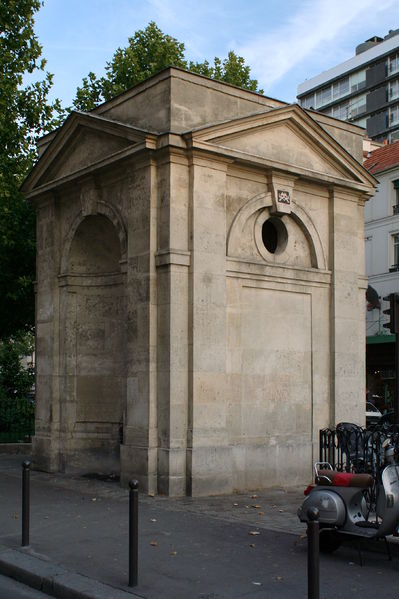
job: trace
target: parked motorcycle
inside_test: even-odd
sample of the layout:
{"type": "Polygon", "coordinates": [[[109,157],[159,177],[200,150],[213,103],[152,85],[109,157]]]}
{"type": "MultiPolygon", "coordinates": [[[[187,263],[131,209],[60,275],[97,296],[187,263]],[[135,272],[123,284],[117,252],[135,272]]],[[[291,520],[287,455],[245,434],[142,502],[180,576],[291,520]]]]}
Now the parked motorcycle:
{"type": "Polygon", "coordinates": [[[305,492],[306,497],[298,512],[298,516],[301,522],[308,522],[308,508],[317,508],[319,512],[320,540],[320,551],[327,553],[336,551],[346,537],[374,539],[383,538],[396,532],[399,524],[399,468],[398,457],[388,438],[383,444],[384,456],[384,466],[380,476],[375,481],[370,474],[343,473],[335,471],[329,463],[319,461],[315,465],[315,484],[309,486],[305,492]],[[375,511],[371,512],[366,498],[372,489],[375,494],[376,500],[375,511]]]}

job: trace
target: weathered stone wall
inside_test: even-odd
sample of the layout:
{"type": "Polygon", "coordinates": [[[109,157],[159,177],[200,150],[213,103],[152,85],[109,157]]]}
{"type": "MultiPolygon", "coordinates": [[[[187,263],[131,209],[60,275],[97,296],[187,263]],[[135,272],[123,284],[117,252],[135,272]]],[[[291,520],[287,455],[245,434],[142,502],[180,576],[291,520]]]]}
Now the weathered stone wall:
{"type": "MultiPolygon", "coordinates": [[[[229,415],[229,441],[233,448],[233,488],[259,487],[265,479],[270,484],[278,484],[283,470],[293,484],[308,477],[312,461],[313,436],[318,432],[313,430],[313,400],[322,392],[324,421],[328,420],[329,376],[328,346],[329,334],[329,299],[330,277],[325,271],[325,264],[317,265],[322,272],[312,271],[312,252],[303,227],[290,215],[282,216],[288,235],[287,243],[282,253],[270,254],[256,235],[256,228],[269,218],[271,201],[266,179],[260,179],[255,186],[253,172],[232,172],[229,188],[230,223],[240,210],[247,212],[240,243],[235,247],[231,238],[232,256],[228,263],[227,340],[228,351],[227,358],[228,390],[226,399],[229,415]],[[314,372],[320,382],[314,390],[314,372]]],[[[313,216],[319,212],[319,222],[328,221],[328,204],[321,210],[320,189],[310,187],[299,192],[294,191],[295,207],[313,216]]],[[[328,224],[322,237],[323,250],[329,245],[328,224]]],[[[329,194],[324,190],[324,200],[329,194]]]]}
{"type": "Polygon", "coordinates": [[[228,120],[286,105],[285,103],[255,93],[189,73],[180,69],[168,69],[95,109],[95,113],[151,131],[181,133],[209,124],[228,120]]]}

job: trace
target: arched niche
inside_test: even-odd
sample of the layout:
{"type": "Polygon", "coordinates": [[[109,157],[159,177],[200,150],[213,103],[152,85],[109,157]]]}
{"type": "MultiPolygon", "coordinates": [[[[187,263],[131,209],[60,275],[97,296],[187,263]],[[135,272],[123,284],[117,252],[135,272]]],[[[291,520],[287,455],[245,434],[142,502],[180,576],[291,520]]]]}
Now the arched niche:
{"type": "Polygon", "coordinates": [[[102,215],[87,215],[81,222],[76,230],[69,250],[68,271],[69,274],[92,275],[117,273],[120,272],[121,252],[120,241],[114,226],[110,220],[102,215]]]}
{"type": "Polygon", "coordinates": [[[60,271],[60,275],[72,274],[71,254],[72,244],[76,245],[79,244],[79,238],[89,241],[91,235],[96,240],[96,230],[99,241],[103,240],[103,246],[100,250],[101,253],[107,252],[105,244],[109,242],[107,233],[111,231],[110,227],[113,227],[109,237],[118,236],[120,257],[122,268],[126,260],[127,240],[126,229],[121,216],[115,208],[102,201],[97,201],[94,212],[86,214],[81,211],[77,214],[64,240],[61,260],[60,271]],[[101,228],[105,229],[103,237],[101,235],[101,228]],[[82,234],[87,229],[88,237],[82,234]],[[88,229],[92,228],[92,234],[88,229]]]}
{"type": "Polygon", "coordinates": [[[73,225],[64,247],[63,265],[64,271],[61,281],[61,331],[63,364],[62,391],[62,429],[66,431],[66,469],[73,470],[102,472],[119,471],[119,452],[122,418],[126,402],[126,283],[123,271],[123,260],[125,245],[121,241],[120,232],[108,215],[97,213],[84,216],[80,214],[73,225]]]}
{"type": "Polygon", "coordinates": [[[325,270],[327,266],[324,250],[317,230],[312,220],[305,210],[293,201],[291,205],[291,214],[276,215],[272,210],[272,198],[270,193],[264,193],[256,196],[247,202],[237,213],[231,225],[227,240],[227,256],[259,261],[261,259],[269,263],[291,266],[310,267],[325,270]],[[276,244],[276,251],[271,251],[265,239],[265,223],[270,223],[269,232],[274,230],[279,240],[276,244]]]}

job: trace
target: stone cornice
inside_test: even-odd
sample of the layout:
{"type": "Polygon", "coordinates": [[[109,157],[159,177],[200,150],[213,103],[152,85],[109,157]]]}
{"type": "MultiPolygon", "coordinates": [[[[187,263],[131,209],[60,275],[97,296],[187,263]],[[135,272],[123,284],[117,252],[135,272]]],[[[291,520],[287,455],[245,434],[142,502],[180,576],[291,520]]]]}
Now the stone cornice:
{"type": "Polygon", "coordinates": [[[91,275],[82,273],[82,274],[72,273],[74,274],[62,274],[58,275],[58,283],[60,287],[81,287],[114,286],[117,284],[122,284],[125,279],[125,273],[109,273],[95,274],[91,275]]]}
{"type": "Polygon", "coordinates": [[[31,191],[26,193],[26,197],[32,200],[41,195],[54,189],[74,182],[78,179],[85,178],[90,175],[93,175],[102,169],[127,158],[141,154],[144,150],[153,149],[153,144],[144,142],[116,152],[88,166],[74,172],[51,181],[35,188],[31,191]]]}
{"type": "Polygon", "coordinates": [[[156,253],[155,258],[155,263],[156,267],[171,265],[176,265],[189,267],[191,263],[191,252],[183,250],[173,249],[167,250],[162,250],[156,253]]]}
{"type": "Polygon", "coordinates": [[[327,286],[331,284],[331,271],[299,267],[274,264],[268,264],[242,259],[226,258],[226,275],[230,277],[242,278],[252,280],[266,281],[267,280],[293,284],[304,285],[327,286]]]}
{"type": "Polygon", "coordinates": [[[255,166],[259,167],[268,171],[272,169],[289,173],[292,175],[309,181],[326,184],[334,184],[343,188],[347,188],[357,190],[370,196],[374,193],[374,188],[370,190],[370,185],[343,178],[336,177],[325,173],[312,170],[299,166],[247,153],[243,151],[206,142],[196,142],[192,143],[192,149],[198,151],[198,156],[200,151],[217,156],[223,157],[244,165],[255,166]]]}

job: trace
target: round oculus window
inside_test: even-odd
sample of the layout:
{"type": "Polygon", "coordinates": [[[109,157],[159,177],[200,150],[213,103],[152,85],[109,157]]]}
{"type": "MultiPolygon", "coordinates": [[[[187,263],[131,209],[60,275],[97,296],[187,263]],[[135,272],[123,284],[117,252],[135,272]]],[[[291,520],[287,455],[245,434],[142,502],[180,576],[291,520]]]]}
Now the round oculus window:
{"type": "Polygon", "coordinates": [[[281,253],[286,247],[288,239],[287,229],[280,217],[273,216],[264,221],[262,228],[262,241],[264,246],[269,253],[276,254],[281,253]]]}

